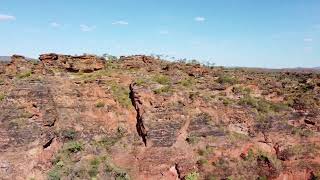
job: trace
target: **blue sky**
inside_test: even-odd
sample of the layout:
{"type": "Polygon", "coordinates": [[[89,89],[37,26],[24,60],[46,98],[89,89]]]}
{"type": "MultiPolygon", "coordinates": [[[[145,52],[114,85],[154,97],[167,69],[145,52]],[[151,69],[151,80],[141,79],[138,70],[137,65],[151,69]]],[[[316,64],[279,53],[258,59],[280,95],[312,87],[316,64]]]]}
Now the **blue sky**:
{"type": "Polygon", "coordinates": [[[214,0],[81,0],[0,0],[0,55],[21,54],[32,57],[37,57],[42,53],[53,52],[71,54],[93,53],[98,54],[108,53],[116,55],[143,54],[164,54],[180,58],[195,58],[204,61],[210,61],[218,65],[233,66],[266,67],[274,68],[287,67],[307,67],[320,66],[320,0],[314,0],[214,0]]]}

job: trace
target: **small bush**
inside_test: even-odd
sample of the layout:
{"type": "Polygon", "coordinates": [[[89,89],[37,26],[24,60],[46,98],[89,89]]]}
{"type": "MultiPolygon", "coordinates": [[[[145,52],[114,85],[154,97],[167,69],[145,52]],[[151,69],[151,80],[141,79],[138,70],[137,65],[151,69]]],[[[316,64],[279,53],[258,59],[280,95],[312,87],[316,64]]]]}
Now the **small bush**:
{"type": "Polygon", "coordinates": [[[98,145],[106,148],[107,149],[108,149],[113,146],[120,140],[123,138],[126,132],[124,131],[126,130],[121,128],[121,131],[118,127],[116,134],[116,136],[106,136],[96,142],[97,144],[98,145]]]}
{"type": "Polygon", "coordinates": [[[182,80],[181,79],[180,83],[182,86],[187,87],[193,87],[191,86],[195,84],[195,80],[191,78],[187,78],[182,80]]]}
{"type": "Polygon", "coordinates": [[[206,164],[208,164],[208,160],[204,159],[199,159],[197,162],[198,165],[202,166],[206,164]]]}
{"type": "Polygon", "coordinates": [[[186,180],[198,180],[200,176],[201,175],[197,172],[192,172],[190,173],[183,178],[186,180]]]}
{"type": "Polygon", "coordinates": [[[61,178],[61,176],[58,170],[56,169],[51,170],[48,174],[48,180],[60,180],[61,178]]]}
{"type": "Polygon", "coordinates": [[[99,108],[101,108],[105,106],[105,103],[101,101],[100,101],[96,103],[96,107],[99,108]]]}
{"type": "Polygon", "coordinates": [[[224,75],[223,75],[219,77],[217,81],[218,83],[223,84],[228,84],[232,85],[237,83],[237,80],[234,78],[230,76],[224,75]]]}
{"type": "Polygon", "coordinates": [[[70,152],[73,153],[75,153],[83,150],[83,145],[81,143],[74,141],[75,142],[70,142],[66,144],[65,149],[70,152]]]}
{"type": "Polygon", "coordinates": [[[164,75],[156,75],[158,76],[154,76],[153,80],[158,83],[163,85],[167,85],[170,84],[170,80],[171,81],[169,77],[164,75]]]}
{"type": "Polygon", "coordinates": [[[146,84],[146,80],[142,79],[138,79],[135,81],[136,85],[141,86],[145,84],[146,84]]]}
{"type": "Polygon", "coordinates": [[[0,102],[4,100],[5,98],[5,94],[4,93],[0,93],[0,102]]]}
{"type": "Polygon", "coordinates": [[[111,88],[112,94],[113,96],[120,105],[124,107],[130,107],[131,105],[131,101],[129,97],[129,92],[130,94],[129,88],[121,86],[118,84],[112,84],[111,88]]]}
{"type": "Polygon", "coordinates": [[[232,92],[237,95],[249,95],[251,93],[251,89],[249,88],[244,87],[240,86],[236,86],[238,87],[233,87],[232,92]]]}
{"type": "Polygon", "coordinates": [[[222,103],[226,106],[231,105],[229,104],[233,104],[234,101],[231,99],[227,97],[222,97],[224,96],[218,98],[221,102],[222,100],[222,103]]]}
{"type": "Polygon", "coordinates": [[[116,180],[130,180],[130,178],[128,174],[123,170],[121,170],[121,169],[117,167],[113,164],[108,161],[106,161],[105,166],[105,171],[109,174],[113,175],[115,179],[116,180]]]}
{"type": "Polygon", "coordinates": [[[96,177],[99,171],[100,160],[97,158],[93,159],[90,163],[90,168],[88,172],[88,173],[90,176],[91,177],[96,177]]]}
{"type": "Polygon", "coordinates": [[[186,141],[190,144],[197,144],[200,140],[198,137],[194,136],[188,136],[186,139],[186,141]]]}
{"type": "Polygon", "coordinates": [[[153,91],[155,94],[160,94],[170,92],[170,88],[172,87],[168,86],[163,86],[163,87],[156,89],[153,91]]]}
{"type": "Polygon", "coordinates": [[[62,137],[66,139],[73,140],[76,136],[76,131],[73,129],[66,129],[68,130],[63,130],[62,133],[62,137]]]}
{"type": "Polygon", "coordinates": [[[31,76],[32,75],[32,71],[26,71],[28,72],[24,72],[17,75],[17,76],[19,79],[23,79],[31,76]]]}
{"type": "Polygon", "coordinates": [[[213,153],[213,148],[209,146],[205,146],[207,147],[204,149],[199,149],[198,152],[199,155],[202,156],[206,157],[212,153],[213,153]]]}
{"type": "Polygon", "coordinates": [[[240,99],[239,104],[242,105],[249,106],[256,109],[258,111],[264,113],[275,112],[279,112],[288,108],[286,105],[282,104],[278,104],[266,101],[267,100],[263,99],[252,97],[248,95],[247,95],[240,99]]]}

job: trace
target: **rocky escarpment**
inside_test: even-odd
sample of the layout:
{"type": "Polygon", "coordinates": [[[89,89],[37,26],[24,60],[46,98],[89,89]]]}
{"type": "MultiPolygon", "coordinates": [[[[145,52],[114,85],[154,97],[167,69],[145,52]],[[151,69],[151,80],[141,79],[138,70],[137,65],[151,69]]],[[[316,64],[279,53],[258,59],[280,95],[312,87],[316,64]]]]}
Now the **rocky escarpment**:
{"type": "Polygon", "coordinates": [[[319,177],[320,169],[319,149],[320,75],[315,73],[304,73],[261,71],[242,69],[229,69],[218,67],[208,67],[192,62],[170,62],[144,55],[122,57],[118,60],[108,60],[92,55],[75,56],[52,54],[40,55],[40,61],[28,61],[22,56],[13,56],[10,63],[0,65],[0,178],[6,179],[166,179],[294,179],[314,179],[319,177]]]}

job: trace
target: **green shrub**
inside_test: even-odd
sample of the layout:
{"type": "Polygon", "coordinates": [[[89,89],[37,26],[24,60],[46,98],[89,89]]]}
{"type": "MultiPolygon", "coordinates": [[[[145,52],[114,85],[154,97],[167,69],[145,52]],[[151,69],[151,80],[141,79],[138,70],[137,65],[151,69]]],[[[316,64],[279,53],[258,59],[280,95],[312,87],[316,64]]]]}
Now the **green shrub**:
{"type": "Polygon", "coordinates": [[[218,180],[218,178],[214,175],[209,175],[205,178],[208,180],[218,180]]]}
{"type": "Polygon", "coordinates": [[[141,86],[145,84],[146,84],[146,80],[144,79],[139,79],[135,80],[136,85],[141,86]]]}
{"type": "Polygon", "coordinates": [[[117,172],[115,175],[115,180],[130,180],[129,175],[125,172],[117,172]]]}
{"type": "Polygon", "coordinates": [[[227,106],[234,103],[235,102],[231,99],[227,97],[222,97],[224,96],[218,98],[221,102],[222,100],[222,103],[226,106],[227,106]]]}
{"type": "Polygon", "coordinates": [[[72,141],[74,142],[70,142],[65,145],[65,149],[70,152],[73,153],[75,153],[83,150],[83,146],[80,142],[72,141]]]}
{"type": "Polygon", "coordinates": [[[171,88],[170,86],[164,86],[162,87],[154,90],[152,91],[156,94],[160,94],[170,92],[171,88]]]}
{"type": "Polygon", "coordinates": [[[90,163],[90,168],[88,172],[88,173],[90,176],[91,177],[96,177],[99,171],[100,160],[98,158],[94,158],[90,163]]]}
{"type": "Polygon", "coordinates": [[[170,84],[171,81],[169,77],[164,75],[157,75],[153,77],[153,80],[158,83],[164,85],[166,85],[170,84]]]}
{"type": "Polygon", "coordinates": [[[181,79],[180,83],[182,86],[187,87],[191,87],[195,84],[195,80],[191,78],[187,78],[182,80],[181,79]]]}
{"type": "Polygon", "coordinates": [[[63,138],[73,140],[76,136],[76,131],[73,129],[66,129],[68,130],[63,130],[61,134],[63,138]]]}
{"type": "Polygon", "coordinates": [[[240,99],[239,104],[242,105],[249,106],[256,109],[258,111],[264,113],[275,112],[279,112],[288,108],[286,105],[282,104],[278,104],[270,102],[264,99],[252,97],[248,95],[247,95],[240,99]]]}
{"type": "Polygon", "coordinates": [[[99,146],[101,146],[107,149],[108,149],[113,146],[120,140],[124,137],[125,133],[125,130],[121,129],[120,131],[118,127],[116,134],[116,136],[105,136],[100,140],[96,141],[96,144],[99,146]]]}
{"type": "Polygon", "coordinates": [[[269,179],[265,176],[260,176],[256,179],[259,180],[267,180],[269,179]]]}
{"type": "Polygon", "coordinates": [[[105,166],[105,171],[109,174],[113,175],[115,179],[116,180],[130,180],[130,178],[128,174],[129,173],[127,173],[123,170],[115,166],[115,165],[108,161],[106,161],[105,166]]]}
{"type": "Polygon", "coordinates": [[[206,157],[213,152],[213,148],[209,146],[205,146],[207,147],[204,149],[200,149],[198,150],[198,154],[201,156],[205,156],[206,157]]]}
{"type": "Polygon", "coordinates": [[[19,79],[23,79],[31,76],[32,75],[32,71],[25,71],[27,72],[23,72],[17,75],[17,76],[19,79]]]}
{"type": "Polygon", "coordinates": [[[201,175],[197,172],[192,172],[190,173],[183,178],[186,180],[198,180],[200,176],[201,175]]]}
{"type": "Polygon", "coordinates": [[[4,93],[0,93],[0,102],[4,100],[5,98],[5,94],[4,93]]]}
{"type": "Polygon", "coordinates": [[[188,143],[189,144],[196,144],[200,141],[199,137],[193,136],[188,136],[186,139],[186,140],[188,143]]]}
{"type": "Polygon", "coordinates": [[[222,75],[218,78],[217,82],[221,84],[228,84],[232,85],[237,83],[237,80],[234,78],[230,76],[226,75],[222,75]]]}
{"type": "Polygon", "coordinates": [[[129,92],[130,94],[129,88],[121,86],[118,84],[114,84],[116,83],[112,84],[111,88],[112,94],[113,96],[120,105],[127,108],[131,106],[131,101],[129,97],[129,92]]]}
{"type": "Polygon", "coordinates": [[[58,170],[56,169],[51,170],[48,174],[48,180],[60,180],[61,178],[61,176],[58,170]]]}
{"type": "Polygon", "coordinates": [[[204,164],[208,164],[208,160],[204,159],[199,159],[197,162],[198,165],[203,166],[204,164]]]}
{"type": "Polygon", "coordinates": [[[105,106],[105,103],[101,101],[100,101],[96,103],[96,107],[99,108],[101,108],[105,106]]]}
{"type": "Polygon", "coordinates": [[[246,87],[238,86],[234,87],[233,86],[232,92],[237,95],[249,95],[251,93],[251,89],[246,87]]]}

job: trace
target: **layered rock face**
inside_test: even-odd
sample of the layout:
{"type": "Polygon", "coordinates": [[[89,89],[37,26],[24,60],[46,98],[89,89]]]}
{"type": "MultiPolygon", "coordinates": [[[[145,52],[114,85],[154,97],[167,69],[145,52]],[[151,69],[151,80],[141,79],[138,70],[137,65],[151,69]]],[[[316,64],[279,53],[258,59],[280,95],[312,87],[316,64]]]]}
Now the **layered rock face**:
{"type": "Polygon", "coordinates": [[[274,72],[266,70],[229,69],[216,67],[207,67],[194,63],[169,62],[142,55],[122,57],[117,61],[106,61],[94,56],[75,56],[52,54],[40,55],[40,62],[31,62],[20,56],[12,56],[12,63],[0,65],[0,179],[139,179],[161,179],[166,180],[189,179],[317,179],[320,174],[320,108],[320,74],[312,73],[274,72]]]}
{"type": "Polygon", "coordinates": [[[58,68],[64,69],[70,72],[87,72],[85,73],[91,72],[102,69],[104,66],[104,60],[95,56],[91,55],[75,56],[66,55],[50,54],[43,54],[39,58],[45,68],[49,69],[58,68]]]}

